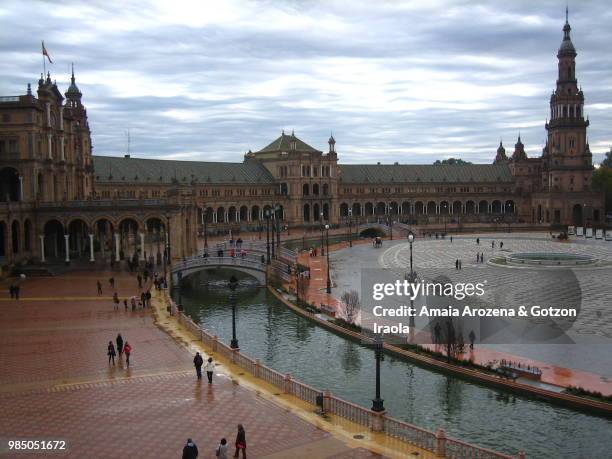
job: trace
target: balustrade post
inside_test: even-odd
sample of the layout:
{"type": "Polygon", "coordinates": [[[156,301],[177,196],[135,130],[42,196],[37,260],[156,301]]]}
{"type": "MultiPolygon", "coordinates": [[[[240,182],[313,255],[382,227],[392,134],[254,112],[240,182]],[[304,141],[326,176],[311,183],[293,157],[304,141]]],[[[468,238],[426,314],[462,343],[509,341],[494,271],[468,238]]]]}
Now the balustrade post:
{"type": "Polygon", "coordinates": [[[446,439],[445,430],[441,428],[439,428],[436,433],[436,450],[435,452],[437,457],[443,458],[446,457],[446,439]]]}
{"type": "Polygon", "coordinates": [[[326,389],[323,393],[323,409],[325,413],[331,412],[331,401],[332,395],[330,391],[326,389]]]}
{"type": "Polygon", "coordinates": [[[284,375],[283,392],[286,394],[290,394],[291,392],[291,390],[292,378],[290,373],[288,373],[284,375]]]}
{"type": "Polygon", "coordinates": [[[261,378],[261,362],[259,358],[255,359],[254,368],[254,376],[257,378],[261,378]]]}
{"type": "Polygon", "coordinates": [[[218,344],[218,336],[216,335],[215,334],[212,338],[212,346],[211,344],[212,350],[213,352],[217,352],[218,344]]]}
{"type": "Polygon", "coordinates": [[[233,364],[237,364],[238,357],[237,356],[240,351],[239,348],[233,348],[232,351],[232,362],[233,364]]]}

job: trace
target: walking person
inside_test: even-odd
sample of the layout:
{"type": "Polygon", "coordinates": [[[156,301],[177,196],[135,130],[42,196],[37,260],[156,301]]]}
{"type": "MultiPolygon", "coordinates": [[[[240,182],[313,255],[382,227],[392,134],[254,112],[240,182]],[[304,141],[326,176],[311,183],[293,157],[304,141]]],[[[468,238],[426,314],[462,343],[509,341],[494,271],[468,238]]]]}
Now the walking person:
{"type": "Polygon", "coordinates": [[[197,352],[193,360],[193,361],[196,371],[198,381],[202,379],[202,374],[201,372],[202,366],[204,362],[202,357],[199,352],[197,352]]]}
{"type": "Polygon", "coordinates": [[[128,310],[128,306],[127,299],[126,297],[123,301],[124,305],[124,308],[127,313],[128,310]]]}
{"type": "Polygon", "coordinates": [[[469,334],[470,348],[472,351],[474,348],[474,344],[476,336],[474,331],[472,329],[469,334]]]}
{"type": "Polygon", "coordinates": [[[13,299],[14,297],[15,299],[15,287],[12,283],[9,288],[10,297],[13,299]]]}
{"type": "Polygon", "coordinates": [[[500,250],[504,249],[503,248],[503,243],[504,245],[503,241],[500,241],[500,250]]]}
{"type": "Polygon", "coordinates": [[[142,277],[139,273],[137,276],[138,287],[139,289],[142,288],[142,277]]]}
{"type": "Polygon", "coordinates": [[[224,438],[222,438],[215,452],[216,456],[217,459],[227,459],[228,449],[227,440],[224,438]]]}
{"type": "Polygon", "coordinates": [[[456,259],[455,266],[456,270],[460,269],[459,268],[459,259],[456,259]]]}
{"type": "Polygon", "coordinates": [[[98,295],[101,295],[102,293],[102,285],[100,281],[98,279],[97,284],[97,291],[98,295]]]}
{"type": "Polygon", "coordinates": [[[245,430],[242,424],[237,425],[238,430],[235,443],[236,449],[234,456],[234,458],[239,458],[239,452],[242,451],[242,459],[246,459],[246,435],[245,430]]]}
{"type": "Polygon", "coordinates": [[[20,287],[21,286],[17,285],[14,287],[15,299],[18,300],[19,300],[20,291],[20,287]]]}
{"type": "Polygon", "coordinates": [[[114,277],[110,277],[112,278],[109,278],[109,283],[112,289],[113,287],[114,289],[115,283],[114,277]]]}
{"type": "Polygon", "coordinates": [[[119,300],[117,292],[116,291],[113,295],[114,310],[118,310],[119,308],[119,300]]]}
{"type": "Polygon", "coordinates": [[[109,360],[109,366],[112,360],[113,367],[115,364],[115,359],[116,353],[115,348],[112,342],[113,341],[109,341],[107,349],[107,353],[109,360]]]}
{"type": "Polygon", "coordinates": [[[477,245],[481,244],[480,243],[480,239],[478,237],[476,240],[477,245]]]}
{"type": "Polygon", "coordinates": [[[126,341],[124,346],[123,347],[123,351],[126,357],[126,363],[128,369],[130,366],[130,357],[132,349],[131,345],[126,341]]]}
{"type": "Polygon", "coordinates": [[[186,444],[183,449],[182,459],[196,459],[198,456],[198,449],[194,442],[193,442],[191,438],[188,438],[186,444]]]}
{"type": "Polygon", "coordinates": [[[213,372],[214,374],[215,366],[212,357],[209,357],[209,358],[205,366],[205,370],[207,374],[208,382],[210,384],[212,384],[213,372]]]}
{"type": "Polygon", "coordinates": [[[123,339],[121,335],[122,334],[118,334],[116,338],[117,351],[119,356],[121,356],[123,352],[123,339]]]}

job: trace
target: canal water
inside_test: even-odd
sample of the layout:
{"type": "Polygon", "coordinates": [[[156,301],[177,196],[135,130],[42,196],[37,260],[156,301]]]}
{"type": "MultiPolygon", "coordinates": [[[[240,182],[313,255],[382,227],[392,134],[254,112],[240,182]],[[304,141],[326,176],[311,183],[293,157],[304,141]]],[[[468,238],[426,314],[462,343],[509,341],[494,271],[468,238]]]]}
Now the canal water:
{"type": "MultiPolygon", "coordinates": [[[[509,394],[421,368],[386,354],[382,367],[382,395],[388,413],[392,416],[431,430],[444,427],[449,435],[471,443],[512,454],[523,448],[529,458],[612,458],[612,420],[585,414],[526,397],[509,394]]],[[[185,279],[181,289],[182,303],[187,313],[205,328],[217,334],[223,342],[229,343],[231,336],[231,311],[227,281],[233,273],[240,281],[237,291],[237,335],[242,352],[283,373],[290,373],[296,378],[321,390],[328,389],[335,395],[366,407],[371,406],[374,390],[375,361],[372,349],[321,328],[291,311],[263,288],[258,288],[250,278],[235,272],[218,270],[198,273],[185,279]]]]}

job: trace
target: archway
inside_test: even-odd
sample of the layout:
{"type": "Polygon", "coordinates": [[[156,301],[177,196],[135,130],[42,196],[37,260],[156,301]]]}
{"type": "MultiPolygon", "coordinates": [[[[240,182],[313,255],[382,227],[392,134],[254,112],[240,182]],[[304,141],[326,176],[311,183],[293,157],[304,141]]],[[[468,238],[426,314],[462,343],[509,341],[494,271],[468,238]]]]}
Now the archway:
{"type": "Polygon", "coordinates": [[[470,200],[468,200],[465,205],[465,213],[468,214],[475,214],[476,206],[474,201],[470,200]]]}
{"type": "Polygon", "coordinates": [[[354,203],[352,207],[352,213],[353,217],[360,216],[362,215],[361,210],[361,204],[359,203],[354,203]]]}
{"type": "Polygon", "coordinates": [[[223,207],[219,207],[216,212],[216,219],[217,223],[221,223],[225,222],[225,208],[223,207]]]}
{"type": "Polygon", "coordinates": [[[251,220],[254,221],[259,221],[260,219],[260,210],[259,206],[255,205],[256,206],[252,206],[251,211],[251,220]]]}
{"type": "Polygon", "coordinates": [[[239,211],[239,215],[240,221],[248,221],[248,207],[246,206],[241,206],[239,211]]]}
{"type": "Polygon", "coordinates": [[[11,240],[12,253],[17,255],[20,251],[20,225],[18,221],[14,220],[11,225],[11,236],[12,242],[11,240]]]}
{"type": "Polygon", "coordinates": [[[24,223],[24,232],[23,245],[24,251],[28,251],[29,252],[31,251],[32,243],[31,239],[32,235],[31,227],[31,223],[29,219],[26,219],[24,223]]]}
{"type": "Polygon", "coordinates": [[[323,214],[323,218],[325,221],[329,221],[329,205],[328,203],[324,203],[322,212],[323,214]]]}
{"type": "Polygon", "coordinates": [[[44,226],[45,256],[53,258],[65,257],[64,226],[57,220],[53,219],[48,221],[44,226]]]}
{"type": "Polygon", "coordinates": [[[365,205],[365,210],[364,214],[365,216],[369,216],[374,214],[374,208],[372,203],[371,202],[367,202],[365,205]]]}
{"type": "Polygon", "coordinates": [[[4,202],[15,201],[19,201],[21,197],[20,194],[20,185],[19,174],[17,170],[11,167],[6,167],[0,170],[0,201],[4,202]]]}
{"type": "Polygon", "coordinates": [[[119,247],[119,253],[120,259],[129,258],[138,260],[139,244],[138,237],[139,225],[133,218],[126,218],[122,220],[118,224],[120,238],[119,247]]]}
{"type": "Polygon", "coordinates": [[[485,200],[483,200],[479,202],[478,209],[478,213],[483,214],[487,214],[488,212],[488,202],[485,200]]]}
{"type": "Polygon", "coordinates": [[[505,213],[508,214],[514,214],[515,212],[515,204],[513,200],[507,200],[505,204],[505,213]]]}
{"type": "Polygon", "coordinates": [[[166,242],[166,228],[161,218],[155,217],[151,217],[145,221],[145,258],[150,260],[150,256],[154,256],[155,263],[159,265],[162,263],[162,257],[165,252],[166,242]]]}
{"type": "Polygon", "coordinates": [[[309,194],[309,186],[306,182],[304,185],[303,183],[303,196],[308,196],[309,194]]]}
{"type": "Polygon", "coordinates": [[[314,196],[319,195],[319,185],[315,183],[312,187],[312,193],[314,196]]]}
{"type": "Polygon", "coordinates": [[[446,201],[441,201],[439,205],[439,213],[443,215],[448,215],[450,212],[450,206],[448,202],[446,201]]]}
{"type": "Polygon", "coordinates": [[[113,236],[115,229],[111,221],[102,217],[93,224],[94,232],[94,249],[97,253],[99,251],[103,259],[107,257],[112,258],[113,256],[114,240],[113,236]]]}
{"type": "Polygon", "coordinates": [[[321,216],[320,215],[320,207],[318,203],[315,203],[313,206],[313,221],[319,221],[321,216]]]}
{"type": "Polygon", "coordinates": [[[452,213],[455,214],[461,214],[462,210],[462,203],[459,201],[454,201],[452,205],[452,213]]]}
{"type": "Polygon", "coordinates": [[[423,215],[425,210],[425,207],[423,202],[419,201],[417,201],[414,206],[416,216],[417,215],[423,215]]]}
{"type": "Polygon", "coordinates": [[[5,222],[0,222],[0,258],[4,258],[6,255],[6,234],[7,234],[5,222]]]}
{"type": "Polygon", "coordinates": [[[339,211],[340,209],[340,216],[343,217],[347,217],[348,215],[348,213],[349,207],[347,203],[341,203],[340,206],[339,211]]]}
{"type": "Polygon", "coordinates": [[[401,206],[402,214],[405,215],[409,215],[411,212],[411,203],[409,202],[403,202],[401,206]]]}
{"type": "Polygon", "coordinates": [[[378,202],[376,205],[375,211],[375,215],[378,216],[384,216],[386,213],[386,206],[384,202],[378,202]]]}
{"type": "Polygon", "coordinates": [[[435,215],[436,213],[436,203],[433,201],[429,201],[427,204],[427,214],[430,215],[435,215]]]}
{"type": "Polygon", "coordinates": [[[491,205],[491,209],[493,214],[500,214],[502,211],[502,206],[501,201],[497,200],[494,200],[491,205]]]}
{"type": "MultiPolygon", "coordinates": [[[[583,224],[583,206],[580,204],[575,204],[572,209],[572,221],[575,226],[582,226],[583,224]]],[[[541,207],[539,210],[541,214],[541,207]]]]}
{"type": "Polygon", "coordinates": [[[228,221],[231,222],[236,222],[238,217],[236,207],[232,206],[231,206],[228,211],[228,221]]]}
{"type": "Polygon", "coordinates": [[[399,207],[397,202],[391,202],[389,205],[389,214],[395,216],[399,214],[399,207]]]}
{"type": "Polygon", "coordinates": [[[324,183],[322,187],[322,193],[324,196],[328,196],[329,194],[329,185],[326,183],[324,183]]]}
{"type": "Polygon", "coordinates": [[[309,222],[310,220],[310,208],[309,204],[304,204],[303,209],[303,219],[305,222],[309,222]]]}
{"type": "Polygon", "coordinates": [[[69,241],[69,247],[71,254],[71,256],[74,255],[78,258],[88,255],[87,250],[89,246],[89,236],[88,238],[89,231],[88,226],[82,219],[75,219],[69,223],[68,227],[69,241]]]}

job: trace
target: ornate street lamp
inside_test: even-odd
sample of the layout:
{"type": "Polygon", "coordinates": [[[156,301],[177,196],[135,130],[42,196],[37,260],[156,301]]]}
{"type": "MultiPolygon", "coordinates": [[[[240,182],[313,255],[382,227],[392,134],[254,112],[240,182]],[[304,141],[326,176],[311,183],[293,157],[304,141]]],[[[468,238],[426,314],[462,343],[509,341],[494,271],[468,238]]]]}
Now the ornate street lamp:
{"type": "MultiPolygon", "coordinates": [[[[410,247],[410,270],[409,280],[412,284],[416,281],[415,276],[413,269],[413,249],[414,235],[411,231],[408,235],[408,239],[410,247]]],[[[414,314],[411,314],[409,318],[409,324],[410,330],[413,330],[415,326],[415,319],[414,314]]],[[[410,304],[411,302],[411,311],[414,311],[414,301],[411,295],[410,304]]]]}
{"type": "Polygon", "coordinates": [[[375,397],[373,400],[372,411],[377,412],[381,412],[385,411],[384,406],[383,400],[380,396],[380,362],[384,361],[383,344],[383,340],[381,335],[377,334],[374,338],[374,348],[376,363],[376,376],[375,397]]]}
{"type": "Polygon", "coordinates": [[[280,256],[281,229],[281,225],[280,224],[281,220],[280,209],[280,205],[276,203],[275,208],[275,220],[276,224],[277,244],[277,252],[280,256]]]}
{"type": "Polygon", "coordinates": [[[323,216],[324,216],[323,212],[320,212],[320,220],[321,240],[321,255],[324,256],[325,256],[324,237],[324,226],[322,222],[323,222],[323,216]]]}
{"type": "Polygon", "coordinates": [[[269,209],[265,209],[264,215],[266,222],[266,251],[267,255],[266,259],[266,263],[269,264],[271,263],[270,256],[270,225],[269,227],[270,219],[270,214],[269,209]]]}
{"type": "Polygon", "coordinates": [[[208,207],[204,212],[204,247],[207,248],[208,248],[207,232],[208,214],[209,215],[208,207]]]}
{"type": "Polygon", "coordinates": [[[330,229],[329,223],[325,225],[326,232],[327,254],[327,286],[326,290],[328,294],[331,294],[331,285],[330,270],[329,249],[329,227],[330,229]]]}
{"type": "Polygon", "coordinates": [[[232,308],[232,339],[230,345],[231,349],[239,349],[238,341],[236,337],[236,301],[235,292],[238,282],[237,278],[233,274],[229,280],[230,296],[230,301],[232,308]]]}
{"type": "Polygon", "coordinates": [[[274,210],[272,210],[268,209],[269,215],[269,220],[270,218],[272,224],[271,227],[271,258],[274,259],[275,257],[275,219],[274,210]]]}
{"type": "Polygon", "coordinates": [[[348,209],[349,223],[349,247],[353,248],[352,247],[352,209],[350,208],[348,209]]]}
{"type": "Polygon", "coordinates": [[[166,247],[167,261],[168,265],[172,264],[171,252],[170,237],[170,214],[166,214],[167,228],[167,243],[166,247]]]}

